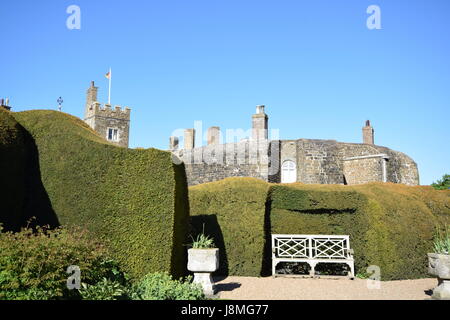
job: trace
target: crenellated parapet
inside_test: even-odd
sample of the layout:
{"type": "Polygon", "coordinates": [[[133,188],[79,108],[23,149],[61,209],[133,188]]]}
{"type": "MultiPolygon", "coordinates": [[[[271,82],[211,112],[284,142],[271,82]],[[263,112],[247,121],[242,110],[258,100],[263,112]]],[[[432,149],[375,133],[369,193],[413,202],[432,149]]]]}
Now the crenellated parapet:
{"type": "Polygon", "coordinates": [[[88,113],[92,114],[90,115],[95,115],[104,117],[125,120],[129,121],[130,117],[131,109],[128,107],[121,108],[123,107],[117,105],[113,107],[109,104],[102,104],[99,102],[94,102],[89,106],[88,113]]]}

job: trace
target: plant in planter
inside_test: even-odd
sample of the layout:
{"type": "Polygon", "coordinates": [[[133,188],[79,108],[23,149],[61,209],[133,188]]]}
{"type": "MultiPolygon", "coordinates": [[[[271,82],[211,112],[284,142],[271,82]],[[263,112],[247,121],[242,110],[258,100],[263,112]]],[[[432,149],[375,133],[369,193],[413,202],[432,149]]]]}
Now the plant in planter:
{"type": "Polygon", "coordinates": [[[192,248],[188,249],[188,270],[195,273],[193,282],[201,285],[206,296],[213,296],[215,292],[215,286],[211,274],[219,268],[219,249],[215,247],[213,239],[204,234],[204,227],[203,232],[198,235],[196,239],[193,238],[192,248]]]}
{"type": "Polygon", "coordinates": [[[450,299],[450,229],[448,225],[446,225],[443,233],[440,228],[436,228],[436,232],[434,240],[434,253],[429,253],[428,256],[429,261],[428,270],[431,275],[437,276],[438,280],[438,286],[433,291],[433,299],[450,299]]]}

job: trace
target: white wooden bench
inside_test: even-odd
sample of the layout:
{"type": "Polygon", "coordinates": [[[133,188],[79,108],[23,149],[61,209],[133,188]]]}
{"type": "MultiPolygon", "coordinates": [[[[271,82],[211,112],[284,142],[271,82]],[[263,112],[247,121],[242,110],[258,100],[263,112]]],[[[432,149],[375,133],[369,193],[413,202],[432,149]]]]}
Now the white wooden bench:
{"type": "Polygon", "coordinates": [[[349,235],[305,235],[283,234],[272,234],[272,276],[280,276],[276,272],[276,267],[279,262],[293,262],[308,263],[311,268],[309,276],[315,277],[315,268],[318,263],[343,263],[348,265],[350,269],[348,276],[354,280],[354,264],[353,251],[350,247],[349,239],[349,235]]]}

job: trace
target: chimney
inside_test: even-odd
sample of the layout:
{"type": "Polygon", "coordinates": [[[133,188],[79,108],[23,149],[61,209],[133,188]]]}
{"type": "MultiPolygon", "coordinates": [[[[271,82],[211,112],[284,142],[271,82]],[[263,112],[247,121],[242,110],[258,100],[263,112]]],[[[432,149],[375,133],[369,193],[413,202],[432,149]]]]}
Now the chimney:
{"type": "Polygon", "coordinates": [[[85,112],[85,118],[87,118],[87,115],[90,108],[93,102],[97,102],[97,97],[98,87],[95,87],[94,81],[91,81],[91,84],[87,91],[86,103],[85,112]]]}
{"type": "Polygon", "coordinates": [[[363,143],[366,144],[374,145],[374,130],[370,123],[370,120],[368,120],[367,119],[366,124],[362,129],[363,135],[363,143]]]}
{"type": "Polygon", "coordinates": [[[9,100],[7,97],[6,102],[3,98],[1,99],[0,100],[0,108],[3,108],[9,111],[11,108],[12,107],[8,106],[9,102],[9,100]]]}
{"type": "Polygon", "coordinates": [[[169,140],[169,147],[170,151],[174,151],[178,149],[179,144],[179,140],[178,137],[174,136],[171,136],[169,140]]]}
{"type": "Polygon", "coordinates": [[[184,138],[184,149],[193,149],[195,146],[195,129],[185,129],[184,138]]]}
{"type": "Polygon", "coordinates": [[[268,139],[268,117],[266,113],[265,115],[265,106],[263,105],[259,105],[257,106],[256,107],[256,112],[257,113],[252,116],[252,139],[255,140],[259,140],[268,139]]]}
{"type": "Polygon", "coordinates": [[[214,126],[212,127],[210,127],[207,132],[207,144],[210,145],[215,145],[220,144],[220,127],[214,126]]]}

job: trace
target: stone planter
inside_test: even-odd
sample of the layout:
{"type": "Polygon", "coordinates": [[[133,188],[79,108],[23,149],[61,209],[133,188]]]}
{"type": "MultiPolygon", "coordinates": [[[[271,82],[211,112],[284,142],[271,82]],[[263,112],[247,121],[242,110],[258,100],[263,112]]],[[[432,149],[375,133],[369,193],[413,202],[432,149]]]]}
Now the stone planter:
{"type": "Polygon", "coordinates": [[[188,270],[194,273],[194,283],[198,283],[202,285],[204,292],[206,296],[213,296],[215,292],[215,286],[212,278],[211,273],[217,270],[219,266],[219,248],[214,248],[212,249],[188,249],[188,270]]]}
{"type": "Polygon", "coordinates": [[[429,261],[428,268],[428,272],[438,278],[438,285],[433,291],[432,298],[437,299],[450,299],[450,254],[443,254],[429,253],[428,256],[429,261]]]}

